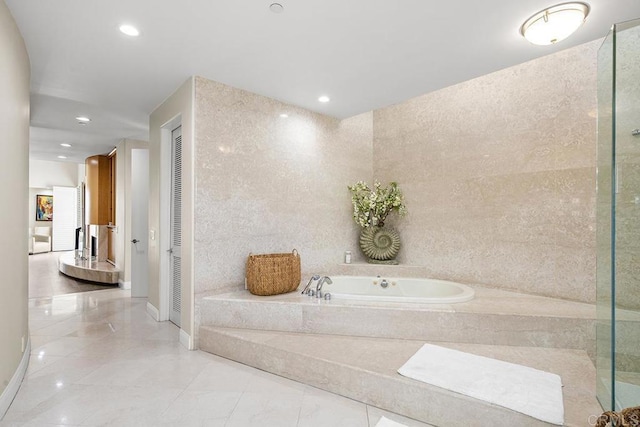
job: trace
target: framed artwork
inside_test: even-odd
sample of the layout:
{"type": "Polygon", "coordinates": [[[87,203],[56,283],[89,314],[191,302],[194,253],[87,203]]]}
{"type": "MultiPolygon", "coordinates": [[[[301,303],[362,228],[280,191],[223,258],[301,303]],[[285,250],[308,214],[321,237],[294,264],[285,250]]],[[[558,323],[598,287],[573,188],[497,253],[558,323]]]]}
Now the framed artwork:
{"type": "Polygon", "coordinates": [[[53,217],[53,195],[36,195],[36,221],[52,221],[53,217]]]}

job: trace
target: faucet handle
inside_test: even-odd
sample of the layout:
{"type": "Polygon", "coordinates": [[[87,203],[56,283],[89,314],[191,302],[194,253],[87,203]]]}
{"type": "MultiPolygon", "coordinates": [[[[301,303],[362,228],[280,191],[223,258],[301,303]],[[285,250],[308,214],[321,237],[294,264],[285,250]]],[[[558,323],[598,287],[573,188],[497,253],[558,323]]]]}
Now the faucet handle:
{"type": "Polygon", "coordinates": [[[313,275],[301,293],[304,294],[310,289],[311,283],[315,281],[320,279],[320,276],[318,275],[313,275]]]}

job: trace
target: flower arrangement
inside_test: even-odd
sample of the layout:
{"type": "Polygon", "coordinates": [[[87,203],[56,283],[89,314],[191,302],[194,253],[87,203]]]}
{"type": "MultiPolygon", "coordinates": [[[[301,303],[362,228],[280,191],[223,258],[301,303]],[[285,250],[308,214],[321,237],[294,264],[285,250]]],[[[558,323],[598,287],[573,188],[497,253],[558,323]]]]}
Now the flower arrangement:
{"type": "Polygon", "coordinates": [[[394,211],[401,216],[405,215],[407,211],[403,201],[403,195],[396,182],[391,182],[388,187],[383,188],[379,182],[375,181],[373,190],[364,181],[358,181],[355,185],[347,187],[351,193],[353,208],[353,217],[356,223],[363,228],[374,227],[383,227],[386,219],[389,214],[394,211]]]}

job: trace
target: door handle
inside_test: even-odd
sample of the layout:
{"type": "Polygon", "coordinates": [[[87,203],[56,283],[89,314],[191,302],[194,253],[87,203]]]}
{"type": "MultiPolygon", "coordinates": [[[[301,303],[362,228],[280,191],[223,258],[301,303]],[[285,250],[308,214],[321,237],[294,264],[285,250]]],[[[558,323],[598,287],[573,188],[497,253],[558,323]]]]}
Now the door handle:
{"type": "Polygon", "coordinates": [[[139,240],[138,239],[137,239],[130,240],[132,241],[130,242],[135,244],[139,242],[139,240]]]}

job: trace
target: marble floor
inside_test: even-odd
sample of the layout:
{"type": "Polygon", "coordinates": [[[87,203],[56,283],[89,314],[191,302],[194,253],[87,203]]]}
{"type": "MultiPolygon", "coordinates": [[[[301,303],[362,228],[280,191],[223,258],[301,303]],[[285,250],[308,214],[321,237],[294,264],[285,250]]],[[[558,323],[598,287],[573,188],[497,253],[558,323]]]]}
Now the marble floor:
{"type": "Polygon", "coordinates": [[[63,274],[58,271],[58,257],[68,252],[50,252],[35,254],[29,256],[29,298],[36,298],[49,297],[57,295],[105,289],[113,289],[115,285],[106,285],[78,280],[63,274]]]}
{"type": "Polygon", "coordinates": [[[179,344],[178,328],[170,322],[155,322],[146,312],[146,299],[130,298],[130,291],[114,289],[30,299],[29,309],[32,351],[28,371],[19,392],[2,421],[0,426],[95,426],[99,425],[128,426],[266,426],[374,427],[382,416],[409,426],[427,426],[421,423],[324,391],[200,351],[188,351],[179,344]]]}

